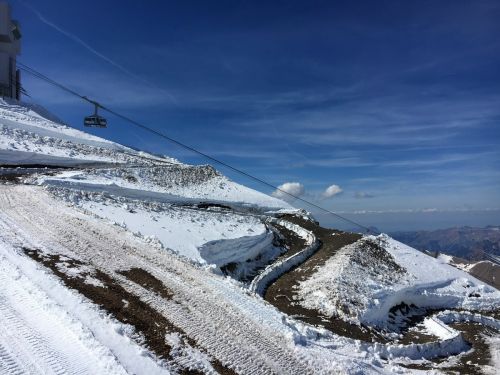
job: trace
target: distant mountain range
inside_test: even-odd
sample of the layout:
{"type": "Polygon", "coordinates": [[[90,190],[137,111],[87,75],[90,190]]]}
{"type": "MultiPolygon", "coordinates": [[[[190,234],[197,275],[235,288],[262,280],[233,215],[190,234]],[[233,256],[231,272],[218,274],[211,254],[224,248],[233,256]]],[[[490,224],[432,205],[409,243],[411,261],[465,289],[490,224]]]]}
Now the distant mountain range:
{"type": "Polygon", "coordinates": [[[410,246],[423,251],[438,252],[469,260],[486,260],[485,252],[493,255],[500,256],[500,226],[490,226],[483,228],[468,227],[466,226],[430,231],[404,231],[389,233],[392,237],[410,246]]]}

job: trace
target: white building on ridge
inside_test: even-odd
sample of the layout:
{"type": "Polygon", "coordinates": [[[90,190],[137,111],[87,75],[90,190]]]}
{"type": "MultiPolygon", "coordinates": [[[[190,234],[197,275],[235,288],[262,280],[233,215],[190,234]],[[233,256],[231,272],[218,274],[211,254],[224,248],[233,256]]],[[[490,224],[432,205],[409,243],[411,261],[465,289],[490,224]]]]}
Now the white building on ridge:
{"type": "Polygon", "coordinates": [[[21,35],[18,22],[11,19],[10,7],[8,3],[1,1],[0,4],[0,97],[5,97],[19,100],[21,92],[20,73],[16,66],[16,58],[22,48],[20,43],[21,35]]]}

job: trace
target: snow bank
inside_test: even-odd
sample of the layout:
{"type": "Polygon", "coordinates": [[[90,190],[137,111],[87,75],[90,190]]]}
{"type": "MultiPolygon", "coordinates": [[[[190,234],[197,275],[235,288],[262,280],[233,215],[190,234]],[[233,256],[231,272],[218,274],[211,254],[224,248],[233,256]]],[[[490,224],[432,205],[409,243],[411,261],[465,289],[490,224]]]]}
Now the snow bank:
{"type": "Polygon", "coordinates": [[[294,232],[301,238],[305,239],[306,247],[299,252],[278,262],[273,263],[267,267],[256,277],[252,281],[249,287],[251,291],[262,296],[270,283],[284,273],[288,271],[292,268],[300,264],[314,253],[318,248],[320,244],[313,233],[297,225],[282,219],[270,219],[270,222],[278,224],[294,232]]]}
{"type": "Polygon", "coordinates": [[[215,240],[207,242],[197,248],[202,259],[209,264],[214,264],[218,267],[232,263],[241,263],[256,258],[266,250],[272,248],[273,242],[273,235],[271,231],[267,231],[258,235],[252,236],[244,236],[232,239],[215,240]]]}
{"type": "MultiPolygon", "coordinates": [[[[229,211],[221,212],[205,210],[152,201],[136,200],[106,193],[94,193],[87,191],[49,188],[50,193],[98,217],[105,219],[128,230],[151,243],[156,243],[194,262],[205,265],[213,264],[220,267],[230,263],[240,263],[254,258],[261,254],[266,252],[273,247],[273,234],[257,216],[240,214],[229,211]]],[[[65,172],[68,176],[73,172],[65,172]]]]}
{"type": "Polygon", "coordinates": [[[202,201],[227,205],[232,207],[253,212],[264,212],[283,208],[292,209],[287,203],[236,183],[223,176],[212,167],[207,165],[195,166],[176,164],[164,165],[139,167],[105,168],[92,169],[75,173],[62,172],[54,176],[41,176],[36,182],[40,184],[93,191],[106,191],[113,194],[139,199],[151,199],[163,201],[194,203],[202,201]]]}
{"type": "Polygon", "coordinates": [[[489,311],[500,308],[500,291],[484,283],[465,272],[450,265],[445,261],[428,256],[383,234],[381,237],[386,249],[394,258],[397,263],[406,269],[408,275],[403,286],[398,284],[396,293],[392,293],[390,297],[386,297],[384,301],[377,308],[366,315],[367,320],[380,321],[391,306],[403,301],[408,304],[413,303],[418,306],[429,308],[456,308],[468,310],[489,311]]]}
{"type": "Polygon", "coordinates": [[[487,316],[477,313],[466,312],[460,311],[443,311],[436,314],[435,317],[444,323],[448,324],[452,323],[469,322],[479,323],[480,324],[500,331],[500,321],[492,317],[487,316]]]}

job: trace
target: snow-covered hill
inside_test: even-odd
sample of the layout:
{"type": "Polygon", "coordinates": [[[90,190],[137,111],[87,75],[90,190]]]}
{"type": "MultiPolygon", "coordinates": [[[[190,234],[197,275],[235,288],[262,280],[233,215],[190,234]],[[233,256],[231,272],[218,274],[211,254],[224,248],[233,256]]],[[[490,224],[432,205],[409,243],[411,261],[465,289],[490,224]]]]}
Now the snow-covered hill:
{"type": "Polygon", "coordinates": [[[496,289],[438,259],[434,258],[401,243],[385,235],[378,237],[366,237],[357,242],[343,248],[336,258],[330,258],[324,266],[301,284],[299,295],[304,306],[318,309],[328,316],[344,314],[346,318],[372,326],[386,327],[394,323],[390,317],[390,309],[402,302],[427,309],[441,308],[490,311],[500,308],[500,292],[496,289]],[[349,298],[356,292],[357,299],[349,298]]]}
{"type": "Polygon", "coordinates": [[[0,170],[0,281],[4,287],[0,291],[0,373],[33,373],[140,374],[201,372],[229,374],[402,373],[441,368],[491,370],[498,362],[500,292],[459,270],[384,236],[376,238],[320,228],[308,215],[284,202],[231,181],[211,166],[189,166],[171,158],[150,155],[71,128],[40,107],[0,101],[0,170]],[[470,328],[473,323],[485,351],[472,350],[461,324],[470,328]],[[272,286],[275,300],[265,295],[272,286]],[[442,356],[450,356],[450,360],[438,364],[442,356]]]}

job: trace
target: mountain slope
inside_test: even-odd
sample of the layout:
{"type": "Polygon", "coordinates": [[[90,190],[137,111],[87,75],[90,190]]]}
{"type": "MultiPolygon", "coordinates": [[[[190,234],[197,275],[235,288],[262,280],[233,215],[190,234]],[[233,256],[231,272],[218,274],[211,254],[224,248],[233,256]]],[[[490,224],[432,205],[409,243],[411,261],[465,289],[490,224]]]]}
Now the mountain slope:
{"type": "Polygon", "coordinates": [[[500,256],[500,227],[496,226],[489,226],[484,228],[464,227],[451,228],[432,231],[400,232],[391,234],[393,237],[418,249],[444,253],[469,260],[488,260],[484,255],[484,252],[494,255],[500,256]]]}
{"type": "Polygon", "coordinates": [[[464,359],[461,370],[494,368],[500,309],[500,292],[463,272],[384,236],[374,238],[322,228],[305,212],[227,179],[211,166],[193,166],[141,152],[68,128],[38,108],[2,101],[0,105],[0,164],[6,167],[0,169],[0,280],[5,286],[0,292],[0,373],[90,373],[94,374],[217,373],[223,374],[410,373],[416,369],[451,368],[464,359]],[[481,323],[482,350],[471,351],[466,330],[452,328],[461,323],[469,329],[473,321],[481,323]],[[271,289],[279,302],[264,298],[267,289],[271,289]],[[451,356],[448,363],[436,363],[444,356],[451,356]]]}

